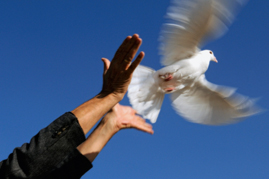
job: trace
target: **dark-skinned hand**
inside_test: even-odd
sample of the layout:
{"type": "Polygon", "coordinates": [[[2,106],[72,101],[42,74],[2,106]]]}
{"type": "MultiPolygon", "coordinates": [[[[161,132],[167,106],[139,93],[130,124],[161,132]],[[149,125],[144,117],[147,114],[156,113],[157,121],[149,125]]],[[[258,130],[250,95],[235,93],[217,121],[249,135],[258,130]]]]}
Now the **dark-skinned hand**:
{"type": "Polygon", "coordinates": [[[142,41],[136,33],[132,37],[130,36],[127,37],[116,52],[111,62],[107,59],[105,58],[101,58],[104,63],[103,85],[102,90],[100,94],[101,96],[105,96],[109,94],[113,94],[119,101],[122,100],[125,94],[126,93],[132,77],[133,72],[142,60],[144,56],[144,52],[140,52],[136,59],[132,62],[132,61],[136,54],[142,42],[142,41]]]}

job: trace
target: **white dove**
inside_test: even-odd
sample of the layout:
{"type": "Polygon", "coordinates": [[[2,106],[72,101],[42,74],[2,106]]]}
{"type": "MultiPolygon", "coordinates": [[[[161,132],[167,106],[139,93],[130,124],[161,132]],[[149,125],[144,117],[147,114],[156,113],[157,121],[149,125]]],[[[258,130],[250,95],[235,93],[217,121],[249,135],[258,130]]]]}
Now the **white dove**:
{"type": "Polygon", "coordinates": [[[236,9],[243,1],[219,0],[175,0],[169,10],[167,14],[172,23],[165,24],[161,34],[161,44],[160,51],[163,56],[162,64],[166,66],[158,71],[139,65],[135,71],[128,89],[128,95],[131,104],[135,110],[145,118],[155,123],[159,114],[165,94],[171,93],[172,105],[179,115],[192,122],[201,124],[214,125],[226,124],[235,122],[245,117],[259,112],[259,109],[254,105],[255,101],[249,98],[235,93],[235,88],[226,87],[213,84],[207,81],[204,74],[208,69],[210,61],[218,62],[212,51],[208,50],[200,51],[199,47],[205,40],[217,38],[227,30],[227,26],[231,23],[236,9]]]}

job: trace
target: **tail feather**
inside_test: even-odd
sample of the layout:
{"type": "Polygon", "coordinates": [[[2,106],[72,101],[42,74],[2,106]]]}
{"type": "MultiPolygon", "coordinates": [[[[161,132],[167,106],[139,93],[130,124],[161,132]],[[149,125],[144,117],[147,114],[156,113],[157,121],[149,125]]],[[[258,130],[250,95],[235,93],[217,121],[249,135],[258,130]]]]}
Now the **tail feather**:
{"type": "Polygon", "coordinates": [[[155,123],[159,114],[164,97],[164,93],[158,90],[158,85],[155,81],[154,79],[154,75],[155,71],[147,67],[139,65],[134,72],[131,82],[128,89],[128,97],[132,106],[136,110],[138,114],[142,115],[144,118],[148,119],[153,123],[155,123]]]}

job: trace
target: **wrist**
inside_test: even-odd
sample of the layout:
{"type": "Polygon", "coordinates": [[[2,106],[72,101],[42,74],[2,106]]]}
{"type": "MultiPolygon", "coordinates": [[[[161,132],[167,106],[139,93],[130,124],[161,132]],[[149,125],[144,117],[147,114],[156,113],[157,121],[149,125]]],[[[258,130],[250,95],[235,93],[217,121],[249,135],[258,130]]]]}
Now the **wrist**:
{"type": "Polygon", "coordinates": [[[126,93],[119,93],[107,91],[102,91],[96,96],[99,98],[105,98],[107,97],[111,99],[111,100],[116,102],[115,104],[121,101],[123,98],[125,94],[126,93]]]}
{"type": "Polygon", "coordinates": [[[115,106],[120,100],[113,94],[111,94],[103,95],[103,93],[99,93],[99,94],[79,106],[73,110],[72,109],[72,113],[76,116],[81,127],[85,135],[88,133],[91,128],[95,125],[97,121],[115,106]]]}
{"type": "Polygon", "coordinates": [[[115,120],[114,121],[112,116],[107,116],[109,115],[105,116],[102,120],[100,124],[102,125],[101,129],[102,128],[104,132],[105,133],[111,136],[111,137],[119,131],[121,129],[119,129],[115,120]]]}
{"type": "Polygon", "coordinates": [[[89,161],[93,162],[96,157],[100,152],[106,144],[111,138],[114,134],[114,132],[102,119],[95,129],[89,136],[86,140],[86,141],[79,145],[77,148],[83,156],[84,155],[89,161]]]}

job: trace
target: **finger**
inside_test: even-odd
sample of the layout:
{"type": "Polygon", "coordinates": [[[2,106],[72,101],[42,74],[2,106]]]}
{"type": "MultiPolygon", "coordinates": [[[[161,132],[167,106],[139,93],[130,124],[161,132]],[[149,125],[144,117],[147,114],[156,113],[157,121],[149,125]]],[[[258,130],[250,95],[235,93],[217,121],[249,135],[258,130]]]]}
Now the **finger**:
{"type": "MultiPolygon", "coordinates": [[[[154,131],[151,125],[145,125],[137,129],[142,131],[145,132],[146,132],[150,134],[154,134],[154,131]]],[[[147,124],[147,123],[146,122],[146,124],[147,124]]]]}
{"type": "Polygon", "coordinates": [[[142,39],[139,38],[133,45],[129,51],[126,55],[123,60],[123,64],[122,62],[123,67],[125,70],[129,68],[130,64],[137,52],[142,43],[142,39]]]}
{"type": "Polygon", "coordinates": [[[147,123],[146,123],[145,119],[142,118],[138,116],[134,116],[130,119],[131,118],[122,121],[121,123],[122,125],[121,129],[128,128],[134,128],[138,130],[152,134],[154,133],[153,128],[152,130],[152,125],[151,125],[147,123]]]}
{"type": "Polygon", "coordinates": [[[130,42],[132,38],[131,36],[127,36],[125,40],[122,43],[116,52],[111,62],[110,68],[111,67],[109,71],[112,71],[110,75],[111,80],[112,79],[117,78],[115,77],[119,75],[118,71],[119,72],[122,70],[118,69],[122,67],[118,64],[121,64],[122,63],[123,57],[121,57],[121,55],[125,55],[126,48],[128,48],[130,44],[130,42]]]}
{"type": "Polygon", "coordinates": [[[128,53],[129,55],[131,48],[132,50],[132,47],[141,41],[138,34],[134,34],[131,39],[127,42],[124,48],[123,47],[117,57],[121,59],[122,59],[122,62],[128,53]]]}
{"type": "Polygon", "coordinates": [[[128,106],[121,106],[125,108],[126,109],[124,109],[126,113],[133,115],[137,114],[136,113],[136,112],[132,107],[128,106]]]}
{"type": "Polygon", "coordinates": [[[136,126],[138,122],[139,123],[142,123],[140,124],[146,123],[145,119],[143,119],[143,118],[139,116],[134,114],[134,110],[131,108],[127,109],[124,110],[126,111],[124,112],[129,113],[125,115],[123,121],[122,119],[121,124],[123,124],[125,126],[130,126],[128,127],[136,126]],[[130,110],[131,109],[133,110],[130,110]]]}
{"type": "Polygon", "coordinates": [[[100,59],[103,61],[104,65],[104,69],[103,74],[106,74],[107,70],[108,70],[110,65],[110,61],[108,59],[104,58],[100,59]]]}
{"type": "Polygon", "coordinates": [[[127,50],[126,51],[126,47],[128,49],[132,42],[131,40],[134,38],[130,36],[128,36],[123,42],[118,49],[115,54],[112,61],[114,63],[121,63],[123,58],[125,56],[124,52],[125,54],[127,50]]]}
{"type": "Polygon", "coordinates": [[[151,128],[153,127],[149,124],[145,122],[147,121],[141,117],[137,115],[134,115],[132,119],[130,120],[129,121],[131,127],[140,126],[146,126],[151,128]]]}
{"type": "Polygon", "coordinates": [[[154,132],[152,128],[152,125],[151,125],[147,123],[143,120],[140,120],[143,118],[141,118],[137,116],[136,115],[136,119],[131,121],[134,121],[132,122],[131,123],[131,127],[137,129],[148,133],[153,134],[154,132]],[[134,122],[135,121],[137,122],[134,122]]]}
{"type": "Polygon", "coordinates": [[[127,36],[120,46],[116,52],[117,55],[117,53],[123,51],[126,47],[128,43],[129,45],[131,38],[132,40],[132,36],[127,36]]]}
{"type": "Polygon", "coordinates": [[[128,67],[129,74],[132,74],[133,72],[140,63],[144,57],[145,55],[145,53],[144,52],[140,52],[140,53],[137,57],[135,61],[131,64],[129,68],[128,67]]]}
{"type": "Polygon", "coordinates": [[[124,48],[120,48],[122,49],[117,53],[115,54],[114,58],[118,59],[117,60],[117,63],[118,65],[126,63],[131,62],[135,54],[142,42],[142,40],[140,39],[138,34],[134,34],[131,39],[127,42],[124,48]],[[132,55],[133,57],[131,57],[132,55]]]}
{"type": "Polygon", "coordinates": [[[146,123],[146,120],[140,116],[139,115],[135,115],[136,122],[135,120],[132,120],[132,122],[146,123]]]}

